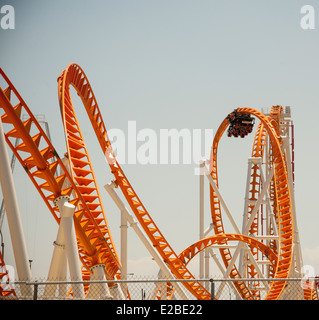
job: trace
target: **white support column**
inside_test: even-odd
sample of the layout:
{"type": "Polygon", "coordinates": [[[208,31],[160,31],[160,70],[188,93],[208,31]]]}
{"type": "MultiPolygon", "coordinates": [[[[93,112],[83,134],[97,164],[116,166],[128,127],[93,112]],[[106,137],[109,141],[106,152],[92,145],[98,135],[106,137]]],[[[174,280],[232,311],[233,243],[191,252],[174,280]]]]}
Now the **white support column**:
{"type": "MultiPolygon", "coordinates": [[[[125,291],[125,295],[122,289],[121,285],[117,284],[116,284],[110,287],[110,289],[111,294],[114,298],[112,299],[117,300],[127,300],[127,291],[125,291]]],[[[115,275],[115,280],[118,280],[116,276],[115,275]]]]}
{"type": "MultiPolygon", "coordinates": [[[[64,248],[64,253],[62,257],[61,265],[60,270],[59,281],[66,281],[67,277],[67,266],[68,268],[67,261],[67,257],[64,248]]],[[[68,284],[59,284],[59,289],[58,294],[60,298],[64,298],[67,297],[68,290],[67,285],[68,284]]]]}
{"type": "MultiPolygon", "coordinates": [[[[65,251],[65,245],[64,234],[62,230],[59,225],[56,241],[53,242],[54,248],[48,275],[47,280],[48,282],[53,281],[57,281],[59,280],[66,281],[66,272],[67,263],[65,251]]],[[[51,285],[46,285],[44,295],[45,298],[55,297],[55,295],[57,284],[53,284],[51,285]]],[[[63,294],[63,291],[59,292],[59,296],[63,294]]]]}
{"type": "MultiPolygon", "coordinates": [[[[77,243],[75,230],[73,218],[74,214],[75,206],[68,202],[68,197],[64,196],[61,196],[55,199],[55,203],[58,207],[60,211],[61,215],[60,223],[60,227],[63,231],[65,242],[65,248],[68,262],[71,281],[82,281],[81,265],[79,260],[77,243]]],[[[85,299],[83,284],[72,284],[73,294],[74,299],[85,299]]]]}
{"type": "MultiPolygon", "coordinates": [[[[150,293],[147,299],[148,300],[155,300],[159,291],[159,289],[162,289],[161,284],[162,283],[156,282],[155,281],[153,288],[150,293]]],[[[158,273],[157,278],[159,280],[164,278],[164,274],[162,270],[160,269],[158,273]]],[[[166,300],[166,297],[165,298],[166,300]]]]}
{"type": "Polygon", "coordinates": [[[240,231],[228,208],[219,190],[209,172],[206,166],[206,165],[202,168],[203,172],[209,181],[209,182],[217,196],[227,216],[235,231],[235,233],[240,234],[240,231]]]}
{"type": "MultiPolygon", "coordinates": [[[[23,229],[18,202],[15,190],[13,177],[6,145],[2,123],[0,117],[0,180],[7,217],[15,261],[18,276],[20,281],[31,281],[31,273],[23,229]]],[[[31,286],[21,286],[22,296],[32,296],[32,290],[31,286]]]]}
{"type": "Polygon", "coordinates": [[[252,162],[254,158],[248,158],[248,166],[246,183],[245,200],[244,206],[243,221],[242,227],[243,229],[247,221],[248,213],[249,192],[250,188],[250,182],[251,176],[252,162]]]}
{"type": "MultiPolygon", "coordinates": [[[[146,236],[131,213],[127,209],[122,201],[114,190],[116,185],[113,181],[110,183],[105,185],[104,187],[120,210],[120,211],[125,213],[126,218],[129,223],[153,258],[163,272],[167,279],[174,279],[174,277],[171,273],[170,270],[164,262],[158,253],[154,248],[152,244],[146,236]]],[[[182,289],[180,283],[174,283],[174,286],[179,295],[184,301],[189,299],[185,294],[182,289]]]]}
{"type": "MultiPolygon", "coordinates": [[[[199,186],[199,217],[199,240],[203,239],[204,237],[204,173],[202,169],[205,165],[205,161],[200,161],[200,165],[199,186]]],[[[199,278],[202,279],[204,278],[204,251],[199,252],[199,278]]]]}
{"type": "MultiPolygon", "coordinates": [[[[246,183],[246,188],[244,202],[244,211],[243,215],[242,232],[244,231],[243,229],[248,219],[248,205],[249,201],[250,183],[251,175],[252,163],[252,159],[254,158],[248,158],[248,165],[246,183]]],[[[240,251],[239,264],[238,270],[239,268],[239,273],[242,277],[246,277],[246,274],[245,276],[247,262],[245,250],[240,251]]]]}
{"type": "MultiPolygon", "coordinates": [[[[269,136],[267,133],[265,145],[264,164],[265,172],[267,176],[269,172],[269,168],[273,165],[270,161],[269,137],[269,136]]],[[[266,229],[266,234],[270,234],[271,232],[271,215],[274,213],[270,204],[270,198],[269,193],[268,191],[267,197],[267,201],[268,205],[266,207],[266,217],[265,222],[266,220],[266,224],[265,231],[266,229]]],[[[265,264],[264,268],[265,272],[264,273],[264,277],[268,278],[269,276],[270,266],[265,264]]],[[[267,239],[266,244],[268,246],[270,245],[270,241],[268,240],[267,239]]],[[[276,229],[275,224],[272,228],[276,229]]]]}
{"type": "MultiPolygon", "coordinates": [[[[215,253],[211,247],[207,248],[207,249],[212,257],[218,268],[222,274],[225,274],[225,270],[223,266],[218,259],[215,253]]],[[[237,298],[238,299],[240,299],[240,296],[237,290],[234,285],[234,283],[232,280],[229,284],[237,298]]],[[[226,282],[223,282],[220,284],[224,283],[226,282]]]]}
{"type": "Polygon", "coordinates": [[[204,238],[207,237],[208,237],[208,235],[214,228],[214,224],[212,223],[210,223],[209,228],[208,226],[204,232],[204,238]]]}
{"type": "MultiPolygon", "coordinates": [[[[121,280],[127,280],[127,237],[128,229],[127,220],[125,214],[125,212],[121,211],[121,261],[121,280]]],[[[125,296],[127,295],[127,284],[122,282],[121,287],[121,288],[125,296]]]]}
{"type": "MultiPolygon", "coordinates": [[[[210,277],[209,273],[210,265],[210,258],[209,251],[210,250],[206,249],[204,251],[204,267],[205,273],[204,271],[205,279],[209,279],[210,277]]],[[[210,287],[210,283],[207,281],[205,281],[204,285],[206,290],[208,290],[209,292],[210,287]]]]}
{"type": "MultiPolygon", "coordinates": [[[[294,190],[293,177],[291,165],[291,156],[289,142],[289,137],[284,137],[283,140],[283,147],[286,159],[288,175],[289,186],[290,190],[290,195],[293,217],[293,222],[294,242],[294,246],[293,246],[296,263],[296,271],[300,274],[298,275],[301,276],[301,269],[303,265],[302,252],[301,252],[299,232],[296,213],[295,200],[294,190]]],[[[291,268],[292,272],[295,270],[295,268],[291,268]]]]}
{"type": "MultiPolygon", "coordinates": [[[[111,300],[113,298],[111,294],[107,283],[103,282],[99,283],[91,283],[90,285],[89,292],[87,297],[88,299],[111,300]]],[[[105,281],[105,274],[104,270],[105,268],[105,264],[97,264],[93,266],[92,266],[90,270],[92,273],[91,279],[89,280],[95,281],[102,280],[100,281],[105,281]]]]}

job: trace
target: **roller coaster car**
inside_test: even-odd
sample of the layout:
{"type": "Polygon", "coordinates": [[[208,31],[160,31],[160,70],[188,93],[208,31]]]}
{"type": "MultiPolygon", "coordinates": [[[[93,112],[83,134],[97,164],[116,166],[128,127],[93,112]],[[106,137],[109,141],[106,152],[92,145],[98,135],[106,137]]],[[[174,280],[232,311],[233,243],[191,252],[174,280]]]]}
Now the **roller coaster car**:
{"type": "Polygon", "coordinates": [[[227,119],[228,119],[230,123],[227,134],[229,138],[230,137],[232,136],[236,137],[241,136],[239,137],[243,138],[250,133],[251,133],[255,122],[255,121],[254,117],[253,119],[250,114],[239,114],[235,109],[234,112],[228,115],[227,119]]]}

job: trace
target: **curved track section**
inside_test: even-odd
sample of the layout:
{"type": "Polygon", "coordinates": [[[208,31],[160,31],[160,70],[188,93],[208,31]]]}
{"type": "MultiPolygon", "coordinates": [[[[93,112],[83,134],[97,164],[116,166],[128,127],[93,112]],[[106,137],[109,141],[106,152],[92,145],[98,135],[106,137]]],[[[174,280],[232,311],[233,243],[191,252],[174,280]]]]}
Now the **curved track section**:
{"type": "MultiPolygon", "coordinates": [[[[236,113],[243,114],[249,114],[258,118],[264,126],[269,136],[272,149],[272,161],[274,169],[275,182],[275,186],[278,202],[278,217],[277,217],[279,233],[278,263],[275,272],[275,278],[288,278],[292,262],[293,226],[293,220],[290,193],[287,173],[285,159],[281,149],[280,140],[281,140],[275,120],[267,117],[256,110],[249,108],[238,108],[236,113]]],[[[210,160],[210,171],[215,183],[218,187],[217,158],[217,154],[219,142],[229,123],[227,117],[219,127],[214,138],[210,160]]],[[[225,233],[222,218],[220,202],[212,187],[211,190],[211,211],[215,234],[225,233]]],[[[284,289],[286,281],[273,281],[268,293],[265,299],[278,299],[284,289]]],[[[231,258],[231,253],[229,249],[220,249],[221,254],[225,265],[227,267],[231,258]]],[[[238,284],[237,288],[240,294],[245,298],[250,298],[250,294],[244,286],[238,284]]],[[[239,277],[238,271],[235,266],[229,275],[233,278],[239,277]]]]}
{"type": "MultiPolygon", "coordinates": [[[[238,241],[246,243],[248,245],[256,252],[260,251],[269,261],[272,268],[276,268],[277,262],[277,256],[268,246],[261,242],[251,237],[239,234],[218,234],[202,239],[198,241],[194,244],[190,246],[180,253],[179,258],[184,261],[186,265],[199,253],[204,250],[216,244],[219,245],[228,244],[229,241],[238,241]]],[[[232,283],[236,286],[238,281],[241,288],[243,281],[239,280],[232,283]]],[[[259,295],[254,295],[254,299],[259,298],[259,295]]]]}
{"type": "Polygon", "coordinates": [[[187,265],[198,253],[215,244],[221,245],[226,243],[229,241],[240,241],[252,246],[263,253],[269,260],[272,266],[276,268],[277,260],[277,256],[268,246],[257,240],[252,237],[238,234],[219,234],[217,235],[213,235],[198,241],[194,244],[190,246],[180,253],[179,258],[187,265]]]}
{"type": "Polygon", "coordinates": [[[4,125],[5,137],[7,143],[23,167],[55,219],[59,224],[60,216],[58,208],[54,205],[54,200],[60,196],[67,196],[71,199],[70,201],[76,208],[74,216],[74,220],[78,244],[80,258],[85,268],[89,271],[91,267],[98,263],[104,263],[106,275],[111,278],[120,273],[120,263],[112,241],[102,207],[96,204],[91,205],[92,201],[89,195],[88,198],[83,190],[91,190],[84,185],[89,181],[83,178],[83,181],[73,179],[43,130],[16,89],[2,70],[0,68],[0,73],[6,84],[6,88],[0,90],[0,103],[1,119],[4,125]],[[22,142],[18,146],[14,146],[13,139],[20,138],[22,142]]]}
{"type": "MultiPolygon", "coordinates": [[[[163,260],[169,267],[173,275],[178,279],[194,279],[194,277],[177,255],[167,241],[144,206],[128,180],[120,166],[116,160],[108,137],[106,128],[103,121],[102,116],[92,89],[86,76],[81,68],[75,64],[70,64],[61,74],[58,79],[59,93],[59,99],[66,136],[71,168],[75,179],[77,176],[77,164],[80,163],[82,153],[74,152],[76,148],[84,148],[84,143],[76,117],[70,94],[70,87],[73,86],[81,98],[82,101],[104,154],[115,178],[115,182],[120,188],[137,219],[155,248],[156,248],[163,260]],[[79,144],[76,142],[79,138],[79,144]]],[[[196,298],[205,300],[210,299],[210,293],[198,282],[195,281],[191,282],[183,282],[183,284],[196,298]]]]}

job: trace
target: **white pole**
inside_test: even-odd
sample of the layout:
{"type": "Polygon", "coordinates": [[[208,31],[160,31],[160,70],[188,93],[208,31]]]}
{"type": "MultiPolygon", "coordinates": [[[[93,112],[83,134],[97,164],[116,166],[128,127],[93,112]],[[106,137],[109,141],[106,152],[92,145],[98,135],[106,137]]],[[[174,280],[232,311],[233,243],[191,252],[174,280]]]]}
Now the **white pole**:
{"type": "MultiPolygon", "coordinates": [[[[243,219],[242,228],[242,233],[244,230],[243,231],[244,227],[245,226],[248,219],[248,212],[249,192],[251,187],[250,182],[251,176],[252,162],[252,158],[248,158],[248,165],[246,183],[246,188],[245,195],[243,219]]],[[[244,273],[246,273],[247,259],[245,252],[245,250],[240,251],[239,264],[239,274],[243,277],[245,277],[244,273]]]]}
{"type": "MultiPolygon", "coordinates": [[[[202,172],[202,168],[204,167],[205,163],[204,161],[200,161],[200,165],[199,192],[200,203],[199,204],[199,211],[200,215],[199,220],[199,240],[200,240],[204,238],[204,172],[202,172]]],[[[202,279],[204,278],[204,251],[199,252],[199,278],[202,279]]]]}
{"type": "MultiPolygon", "coordinates": [[[[102,283],[92,283],[90,284],[89,293],[87,298],[90,299],[99,299],[112,300],[112,296],[109,289],[108,284],[104,282],[100,282],[102,283]]],[[[92,267],[91,267],[90,271],[93,273],[91,277],[92,282],[93,281],[102,280],[102,281],[106,280],[104,271],[105,265],[103,264],[97,264],[92,267]]]]}
{"type": "MultiPolygon", "coordinates": [[[[210,255],[211,255],[219,270],[222,274],[225,272],[224,268],[218,259],[214,251],[211,247],[207,248],[207,249],[210,255]]],[[[240,300],[240,296],[235,286],[233,281],[229,282],[230,286],[235,294],[238,300],[239,298],[240,300]]]]}
{"type": "MultiPolygon", "coordinates": [[[[209,279],[209,274],[210,262],[209,264],[210,257],[208,249],[205,249],[204,252],[205,253],[204,257],[205,273],[205,279],[209,279]]],[[[205,281],[205,289],[208,290],[209,290],[210,285],[208,281],[205,281]]]]}
{"type": "MultiPolygon", "coordinates": [[[[301,268],[303,264],[300,243],[299,231],[298,226],[296,213],[295,198],[294,191],[293,178],[291,164],[291,157],[289,143],[289,136],[287,137],[283,137],[283,146],[286,159],[287,169],[288,173],[288,177],[290,192],[291,204],[293,216],[293,221],[294,243],[294,254],[296,257],[296,270],[299,275],[301,275],[301,268]]],[[[290,270],[295,271],[295,267],[290,270]]]]}
{"type": "MultiPolygon", "coordinates": [[[[167,299],[167,282],[161,282],[159,287],[160,287],[161,292],[160,296],[162,301],[168,300],[167,299]]],[[[159,278],[165,280],[165,276],[162,272],[161,274],[161,278],[159,278]]]]}
{"type": "MultiPolygon", "coordinates": [[[[20,281],[31,281],[31,273],[24,236],[24,234],[18,205],[11,168],[5,140],[3,127],[0,117],[0,179],[2,192],[6,210],[8,224],[10,232],[16,267],[18,276],[20,281]]],[[[32,296],[32,288],[29,286],[22,286],[21,288],[23,296],[32,296]]]]}
{"type": "MultiPolygon", "coordinates": [[[[128,222],[129,222],[131,226],[154,259],[167,278],[168,279],[174,279],[174,277],[171,273],[170,270],[164,262],[158,253],[154,248],[152,244],[143,232],[131,213],[127,209],[122,201],[117,194],[113,189],[116,185],[113,181],[110,183],[105,185],[104,187],[120,210],[120,211],[124,213],[128,222]]],[[[176,282],[174,285],[178,293],[183,300],[188,300],[188,298],[183,291],[179,283],[176,282]]]]}
{"type": "MultiPolygon", "coordinates": [[[[81,267],[78,255],[78,250],[75,229],[73,219],[74,212],[75,206],[69,203],[65,196],[61,196],[54,200],[57,206],[58,206],[61,214],[60,224],[60,228],[62,228],[65,240],[65,247],[69,268],[71,281],[82,281],[81,267]]],[[[73,294],[74,299],[85,299],[83,284],[72,284],[73,294]]]]}
{"type": "MultiPolygon", "coordinates": [[[[47,279],[47,281],[57,281],[59,280],[66,281],[66,273],[64,279],[62,278],[62,274],[61,270],[63,269],[63,265],[67,263],[66,259],[64,234],[61,227],[59,226],[57,235],[56,240],[53,244],[54,245],[54,249],[52,257],[49,271],[47,279]]],[[[44,295],[46,297],[53,297],[55,296],[56,288],[56,284],[52,285],[46,285],[44,295]]],[[[65,266],[64,269],[66,269],[65,266]]]]}
{"type": "MultiPolygon", "coordinates": [[[[154,283],[154,286],[147,300],[155,300],[157,296],[159,290],[161,290],[160,295],[161,300],[166,300],[167,298],[167,283],[162,282],[156,283],[154,283]]],[[[158,273],[158,277],[157,277],[159,280],[164,279],[166,279],[164,274],[161,269],[160,269],[158,273]]]]}
{"type": "MultiPolygon", "coordinates": [[[[266,209],[266,233],[268,236],[271,232],[271,227],[273,212],[272,208],[270,204],[270,198],[269,191],[266,197],[267,202],[266,209]]],[[[267,133],[266,137],[265,152],[265,174],[267,175],[269,174],[270,166],[270,155],[269,140],[269,136],[267,133]]],[[[264,275],[265,277],[269,277],[270,266],[269,265],[265,265],[264,269],[265,269],[264,275]]],[[[270,241],[266,239],[266,245],[268,246],[270,245],[270,241]]],[[[277,230],[276,226],[274,224],[272,229],[277,230]]]]}
{"type": "Polygon", "coordinates": [[[202,169],[204,174],[205,174],[218,198],[219,199],[222,206],[225,211],[226,214],[236,233],[240,235],[240,231],[227,206],[218,188],[210,174],[206,166],[206,164],[202,169]]]}
{"type": "MultiPolygon", "coordinates": [[[[121,279],[123,280],[127,280],[127,235],[128,231],[127,220],[124,212],[122,210],[121,212],[121,261],[121,279]]],[[[122,283],[121,287],[124,294],[125,295],[127,295],[127,285],[126,283],[122,283]]]]}
{"type": "MultiPolygon", "coordinates": [[[[66,281],[67,279],[67,266],[68,268],[67,261],[67,257],[65,251],[64,249],[64,253],[62,257],[62,260],[60,264],[61,265],[59,279],[61,281],[66,281]]],[[[65,298],[67,295],[67,284],[65,283],[63,284],[59,284],[59,297],[61,298],[65,298]]]]}
{"type": "MultiPolygon", "coordinates": [[[[112,299],[117,300],[127,300],[127,290],[124,295],[124,293],[121,286],[122,285],[116,284],[110,287],[111,296],[112,294],[114,298],[112,299]]],[[[114,276],[115,280],[118,280],[117,276],[114,276]]]]}

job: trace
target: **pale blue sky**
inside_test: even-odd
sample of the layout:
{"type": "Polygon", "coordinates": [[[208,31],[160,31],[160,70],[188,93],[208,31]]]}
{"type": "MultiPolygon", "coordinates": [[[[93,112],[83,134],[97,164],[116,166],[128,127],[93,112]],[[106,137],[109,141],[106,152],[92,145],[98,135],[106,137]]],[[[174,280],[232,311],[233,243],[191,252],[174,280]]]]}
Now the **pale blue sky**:
{"type": "MultiPolygon", "coordinates": [[[[317,200],[319,172],[318,130],[319,102],[318,92],[319,48],[319,29],[303,30],[300,26],[300,10],[303,5],[312,5],[319,13],[319,4],[315,1],[205,1],[201,0],[123,1],[1,1],[0,5],[10,4],[15,8],[16,30],[0,30],[0,65],[12,81],[34,114],[45,114],[50,126],[53,143],[61,155],[65,152],[64,139],[58,101],[56,78],[71,61],[77,63],[85,70],[100,106],[107,129],[119,128],[125,131],[129,120],[136,120],[138,129],[150,128],[156,131],[165,128],[216,129],[227,114],[237,107],[246,106],[258,109],[278,104],[291,106],[295,126],[296,160],[296,202],[301,241],[305,254],[305,263],[313,264],[319,274],[319,258],[309,255],[319,251],[318,227],[319,223],[317,200]]],[[[178,253],[198,239],[198,177],[193,175],[194,166],[150,165],[125,165],[125,172],[140,197],[172,247],[178,253]]],[[[57,228],[56,224],[27,180],[21,168],[17,168],[15,175],[30,258],[34,260],[33,267],[36,275],[46,276],[57,228]]],[[[248,161],[251,147],[251,138],[236,142],[224,139],[221,147],[220,174],[222,191],[240,226],[248,161]]],[[[113,179],[106,166],[81,106],[78,116],[83,123],[82,129],[93,154],[112,232],[119,250],[119,217],[116,209],[104,192],[103,185],[113,179]]],[[[131,229],[130,259],[143,259],[147,254],[131,229]]],[[[209,221],[209,203],[206,202],[207,224],[209,221]]]]}

